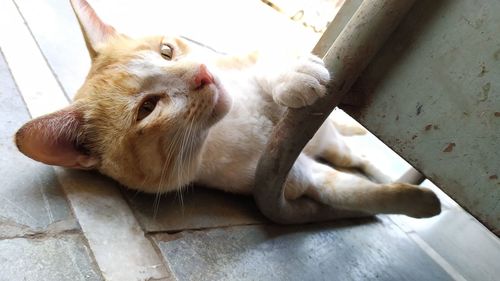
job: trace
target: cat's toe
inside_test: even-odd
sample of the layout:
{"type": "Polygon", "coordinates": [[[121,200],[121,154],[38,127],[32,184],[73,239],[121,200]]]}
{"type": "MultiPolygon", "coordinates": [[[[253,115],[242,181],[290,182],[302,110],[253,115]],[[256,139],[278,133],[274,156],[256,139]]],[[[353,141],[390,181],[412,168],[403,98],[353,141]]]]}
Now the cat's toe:
{"type": "Polygon", "coordinates": [[[294,71],[308,75],[315,79],[322,85],[326,86],[330,79],[330,75],[329,71],[325,67],[323,61],[319,58],[313,55],[307,55],[309,56],[299,58],[294,71]]]}
{"type": "Polygon", "coordinates": [[[273,91],[273,97],[276,103],[293,108],[298,108],[311,105],[326,94],[326,86],[330,79],[330,75],[328,71],[324,66],[322,60],[317,57],[312,55],[298,58],[291,70],[280,77],[279,82],[275,87],[273,91]]]}
{"type": "Polygon", "coordinates": [[[304,73],[297,72],[289,74],[287,79],[277,85],[274,90],[273,97],[276,103],[292,108],[299,108],[313,104],[318,98],[323,97],[326,93],[326,86],[322,85],[316,78],[304,73]]]}

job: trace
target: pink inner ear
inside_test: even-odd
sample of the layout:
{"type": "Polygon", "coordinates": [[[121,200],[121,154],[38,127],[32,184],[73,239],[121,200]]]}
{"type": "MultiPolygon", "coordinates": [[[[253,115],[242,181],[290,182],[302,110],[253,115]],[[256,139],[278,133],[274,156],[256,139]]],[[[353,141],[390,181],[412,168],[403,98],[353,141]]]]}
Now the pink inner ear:
{"type": "Polygon", "coordinates": [[[51,165],[55,165],[73,168],[90,168],[96,164],[95,159],[79,151],[75,145],[79,134],[81,134],[81,117],[78,111],[71,106],[68,108],[34,119],[23,126],[16,134],[16,143],[20,151],[32,159],[51,165]]]}

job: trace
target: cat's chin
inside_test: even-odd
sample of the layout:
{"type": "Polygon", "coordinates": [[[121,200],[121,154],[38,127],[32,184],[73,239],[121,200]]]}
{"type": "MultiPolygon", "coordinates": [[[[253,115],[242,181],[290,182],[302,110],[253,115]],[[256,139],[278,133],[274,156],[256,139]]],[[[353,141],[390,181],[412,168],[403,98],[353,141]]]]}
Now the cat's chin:
{"type": "Polygon", "coordinates": [[[210,117],[210,121],[212,124],[222,119],[229,111],[231,107],[232,103],[232,99],[225,89],[220,83],[221,82],[216,81],[214,85],[215,90],[213,96],[213,107],[212,112],[210,117]]]}

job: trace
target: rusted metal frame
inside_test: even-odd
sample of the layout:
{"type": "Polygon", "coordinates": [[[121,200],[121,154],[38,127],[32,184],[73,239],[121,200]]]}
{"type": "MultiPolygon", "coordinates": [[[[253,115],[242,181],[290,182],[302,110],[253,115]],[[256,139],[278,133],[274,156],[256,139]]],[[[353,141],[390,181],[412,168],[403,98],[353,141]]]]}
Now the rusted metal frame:
{"type": "MultiPolygon", "coordinates": [[[[328,26],[326,30],[322,36],[313,49],[312,53],[320,57],[325,56],[331,46],[337,38],[354,14],[360,6],[364,0],[348,0],[341,7],[331,23],[328,26]]],[[[408,183],[416,185],[419,185],[427,178],[418,171],[411,166],[396,182],[401,182],[408,183]]],[[[346,100],[341,101],[346,103],[346,100]]]]}
{"type": "Polygon", "coordinates": [[[328,94],[311,106],[299,109],[288,109],[274,129],[257,167],[254,197],[259,208],[268,218],[278,223],[288,224],[321,221],[342,217],[359,216],[363,213],[335,209],[304,197],[294,200],[287,200],[284,196],[284,183],[290,170],[301,151],[324,121],[341,100],[376,53],[409,10],[415,1],[411,0],[365,0],[333,44],[323,59],[332,76],[331,80],[328,86],[328,94]]]}

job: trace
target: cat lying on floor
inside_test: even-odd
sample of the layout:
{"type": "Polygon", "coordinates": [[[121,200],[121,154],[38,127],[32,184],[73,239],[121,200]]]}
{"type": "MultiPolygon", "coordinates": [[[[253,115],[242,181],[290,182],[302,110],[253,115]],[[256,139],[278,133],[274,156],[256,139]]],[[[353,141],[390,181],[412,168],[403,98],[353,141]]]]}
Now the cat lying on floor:
{"type": "MultiPolygon", "coordinates": [[[[119,33],[100,19],[85,0],[71,0],[72,5],[78,17],[92,61],[90,72],[71,105],[61,110],[28,122],[16,133],[16,142],[20,151],[29,157],[47,164],[80,169],[96,169],[130,188],[152,193],[160,193],[178,190],[192,182],[235,193],[252,194],[256,166],[273,127],[280,118],[286,107],[297,108],[310,105],[325,94],[330,75],[319,58],[309,55],[288,59],[260,56],[256,53],[240,57],[211,54],[200,55],[193,44],[179,37],[157,36],[135,39],[119,33]]],[[[431,190],[403,183],[388,183],[386,178],[374,165],[352,153],[345,144],[342,136],[331,120],[324,123],[297,159],[286,182],[285,196],[289,199],[305,196],[340,209],[358,211],[368,214],[395,213],[418,217],[434,216],[440,212],[440,202],[431,190]],[[355,168],[364,172],[371,180],[339,171],[332,167],[355,168]],[[318,162],[315,158],[321,158],[329,162],[331,166],[318,162]]]]}

